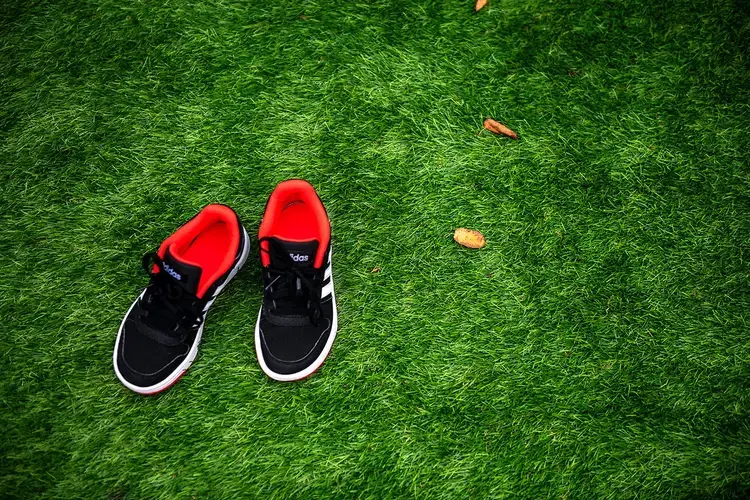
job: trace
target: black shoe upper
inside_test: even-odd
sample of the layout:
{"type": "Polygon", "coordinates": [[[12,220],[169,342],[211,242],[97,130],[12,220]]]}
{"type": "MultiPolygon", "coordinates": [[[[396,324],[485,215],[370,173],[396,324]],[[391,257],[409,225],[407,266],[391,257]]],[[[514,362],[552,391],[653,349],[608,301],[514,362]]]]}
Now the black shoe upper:
{"type": "Polygon", "coordinates": [[[200,279],[201,269],[175,260],[167,251],[163,260],[155,253],[144,255],[143,266],[152,279],[142,296],[134,304],[124,323],[118,348],[118,370],[128,381],[138,386],[147,387],[158,383],[168,377],[183,360],[191,348],[203,319],[203,309],[207,301],[194,295],[200,279]],[[151,271],[152,262],[160,271],[156,273],[151,271]]]}
{"type": "Polygon", "coordinates": [[[315,268],[313,264],[318,247],[318,242],[290,242],[271,237],[260,239],[268,242],[270,265],[263,267],[264,296],[259,325],[260,343],[264,360],[269,368],[280,375],[300,372],[312,364],[321,354],[331,333],[334,313],[332,295],[321,298],[322,289],[331,279],[325,279],[325,270],[328,264],[329,247],[326,251],[323,268],[315,268]]]}

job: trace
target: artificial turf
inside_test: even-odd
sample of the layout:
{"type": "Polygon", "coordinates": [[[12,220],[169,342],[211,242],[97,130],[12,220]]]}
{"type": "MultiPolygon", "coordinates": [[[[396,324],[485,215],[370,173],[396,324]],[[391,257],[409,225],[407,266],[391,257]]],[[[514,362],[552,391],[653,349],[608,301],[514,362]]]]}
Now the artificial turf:
{"type": "Polygon", "coordinates": [[[741,497],[750,495],[750,265],[750,8],[747,2],[494,0],[476,15],[471,1],[150,1],[15,1],[0,6],[0,497],[129,498],[458,498],[741,497]],[[315,184],[332,218],[340,331],[331,356],[318,375],[298,384],[279,384],[266,379],[256,363],[252,338],[261,292],[257,252],[210,312],[198,359],[185,377],[164,395],[146,398],[127,392],[113,374],[111,355],[117,329],[125,311],[147,281],[139,259],[207,203],[220,202],[235,207],[251,234],[256,231],[267,197],[278,181],[303,177],[315,184]],[[479,251],[459,247],[450,236],[458,225],[483,231],[489,244],[479,251]],[[488,115],[519,132],[518,142],[478,132],[488,115]]]}

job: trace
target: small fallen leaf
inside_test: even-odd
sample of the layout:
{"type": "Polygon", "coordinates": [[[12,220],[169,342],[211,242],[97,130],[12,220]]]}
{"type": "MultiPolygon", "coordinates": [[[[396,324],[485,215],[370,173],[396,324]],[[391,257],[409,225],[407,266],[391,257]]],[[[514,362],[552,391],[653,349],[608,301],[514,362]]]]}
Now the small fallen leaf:
{"type": "Polygon", "coordinates": [[[371,273],[376,273],[381,271],[381,268],[380,267],[376,267],[371,270],[371,273]]]}
{"type": "Polygon", "coordinates": [[[309,19],[309,18],[302,13],[299,15],[299,19],[304,20],[305,20],[305,21],[309,19]]]}
{"type": "Polygon", "coordinates": [[[518,139],[518,135],[514,131],[502,124],[488,117],[484,122],[484,128],[495,134],[500,135],[504,135],[513,139],[516,140],[518,139]]]}
{"type": "Polygon", "coordinates": [[[489,0],[476,0],[475,7],[475,12],[480,10],[487,5],[488,1],[489,0]]]}
{"type": "Polygon", "coordinates": [[[486,244],[485,239],[481,232],[464,228],[457,228],[454,233],[454,240],[461,245],[470,248],[483,248],[486,244]]]}

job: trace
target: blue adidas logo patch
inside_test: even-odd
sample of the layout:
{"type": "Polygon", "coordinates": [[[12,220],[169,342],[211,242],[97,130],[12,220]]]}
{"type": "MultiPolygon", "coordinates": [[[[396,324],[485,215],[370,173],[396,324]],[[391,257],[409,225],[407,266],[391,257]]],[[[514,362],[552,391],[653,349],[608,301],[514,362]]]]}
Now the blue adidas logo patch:
{"type": "Polygon", "coordinates": [[[171,275],[174,278],[179,281],[183,280],[182,279],[182,276],[176,271],[171,267],[168,264],[164,263],[162,267],[163,267],[164,271],[171,275]]]}

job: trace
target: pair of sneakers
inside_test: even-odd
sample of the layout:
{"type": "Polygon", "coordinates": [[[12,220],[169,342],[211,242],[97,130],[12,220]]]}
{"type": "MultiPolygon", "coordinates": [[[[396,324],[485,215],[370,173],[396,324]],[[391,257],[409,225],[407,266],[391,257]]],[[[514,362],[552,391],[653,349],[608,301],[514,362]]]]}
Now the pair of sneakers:
{"type": "MultiPolygon", "coordinates": [[[[116,375],[126,387],[140,394],[154,394],[164,391],[177,382],[195,360],[207,313],[216,298],[245,263],[250,252],[250,240],[236,213],[229,206],[214,204],[207,206],[162,243],[156,252],[143,255],[142,266],[150,278],[149,284],[131,306],[121,324],[115,345],[113,359],[116,375]]],[[[278,185],[269,198],[258,234],[264,289],[263,300],[255,327],[255,347],[260,368],[271,378],[280,381],[302,380],[319,368],[329,353],[337,332],[337,316],[331,269],[330,222],[324,207],[313,187],[304,180],[289,180],[278,185]]]]}

